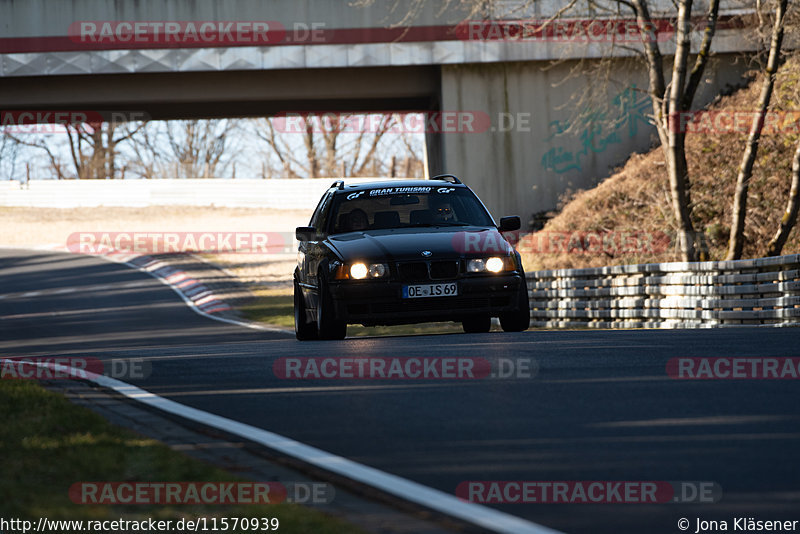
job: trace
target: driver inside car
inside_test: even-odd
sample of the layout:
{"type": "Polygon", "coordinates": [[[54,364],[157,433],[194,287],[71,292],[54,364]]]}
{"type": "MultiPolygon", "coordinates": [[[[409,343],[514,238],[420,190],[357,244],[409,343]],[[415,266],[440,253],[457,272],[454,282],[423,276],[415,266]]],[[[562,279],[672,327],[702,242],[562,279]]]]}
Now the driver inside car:
{"type": "Polygon", "coordinates": [[[357,207],[348,214],[348,224],[351,231],[361,231],[367,229],[369,225],[368,217],[365,211],[357,207]]]}
{"type": "Polygon", "coordinates": [[[432,210],[435,222],[455,222],[455,214],[451,205],[450,201],[446,200],[440,202],[434,206],[432,210]]]}

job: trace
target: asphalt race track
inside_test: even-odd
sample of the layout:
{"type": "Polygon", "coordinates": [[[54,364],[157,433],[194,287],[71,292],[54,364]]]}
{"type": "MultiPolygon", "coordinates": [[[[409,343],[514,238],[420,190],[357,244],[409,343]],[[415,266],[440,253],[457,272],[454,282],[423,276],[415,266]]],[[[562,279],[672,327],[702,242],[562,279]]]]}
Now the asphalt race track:
{"type": "Polygon", "coordinates": [[[166,398],[284,435],[350,459],[453,494],[460,483],[468,481],[688,481],[717,483],[723,496],[717,503],[609,504],[489,504],[504,511],[568,533],[679,532],[678,519],[688,518],[694,533],[696,518],[726,520],[730,531],[737,516],[768,520],[800,519],[800,380],[677,380],[667,375],[667,361],[682,357],[800,357],[800,330],[789,328],[751,328],[663,331],[530,331],[519,334],[501,333],[347,339],[343,341],[298,343],[293,337],[220,323],[194,314],[171,289],[148,275],[102,259],[58,253],[0,249],[0,356],[90,356],[100,358],[146,358],[152,365],[152,375],[129,382],[166,398]],[[367,380],[349,379],[287,380],[276,377],[272,366],[275,359],[300,356],[483,357],[496,369],[500,362],[529,361],[539,370],[533,377],[460,380],[367,380]]]}

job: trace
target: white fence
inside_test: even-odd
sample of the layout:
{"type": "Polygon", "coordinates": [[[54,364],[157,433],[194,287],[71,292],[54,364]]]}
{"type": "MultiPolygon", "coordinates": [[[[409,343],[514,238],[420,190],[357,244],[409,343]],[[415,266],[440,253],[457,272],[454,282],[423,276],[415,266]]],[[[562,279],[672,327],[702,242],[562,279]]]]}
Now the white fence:
{"type": "Polygon", "coordinates": [[[539,271],[528,274],[532,325],[555,328],[585,327],[606,328],[690,328],[752,324],[787,325],[800,325],[800,254],[750,260],[686,263],[682,262],[617,266],[612,267],[539,271]]]}
{"type": "MultiPolygon", "coordinates": [[[[147,180],[31,180],[27,186],[17,181],[0,181],[0,206],[19,206],[65,208],[107,206],[136,207],[156,205],[182,205],[314,210],[323,192],[334,182],[334,178],[312,179],[278,179],[260,180],[238,179],[169,179],[147,180]]],[[[347,178],[344,183],[357,183],[372,180],[376,178],[347,178]]]]}

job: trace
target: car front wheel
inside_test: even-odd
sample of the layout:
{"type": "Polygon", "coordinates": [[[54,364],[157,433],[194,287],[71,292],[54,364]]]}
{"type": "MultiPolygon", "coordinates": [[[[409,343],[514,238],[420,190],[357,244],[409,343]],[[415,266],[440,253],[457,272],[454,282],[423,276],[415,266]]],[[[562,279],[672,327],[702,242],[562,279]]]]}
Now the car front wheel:
{"type": "Polygon", "coordinates": [[[307,322],[307,317],[305,303],[298,283],[295,279],[294,284],[294,317],[296,338],[301,341],[317,339],[317,334],[316,325],[312,322],[307,322]]]}
{"type": "Polygon", "coordinates": [[[519,332],[527,330],[530,325],[530,313],[527,286],[525,277],[523,275],[517,294],[517,310],[499,315],[499,319],[502,329],[506,332],[519,332]]]}
{"type": "Polygon", "coordinates": [[[336,317],[332,298],[325,277],[320,273],[319,279],[317,314],[317,329],[319,338],[328,340],[343,339],[346,337],[347,323],[336,317]]]}

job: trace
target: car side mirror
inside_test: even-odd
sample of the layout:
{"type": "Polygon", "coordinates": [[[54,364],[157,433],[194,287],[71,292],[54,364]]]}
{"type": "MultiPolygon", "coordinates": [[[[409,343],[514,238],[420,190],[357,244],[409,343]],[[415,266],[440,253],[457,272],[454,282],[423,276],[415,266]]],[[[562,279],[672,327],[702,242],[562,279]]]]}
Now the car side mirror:
{"type": "Polygon", "coordinates": [[[315,239],[317,234],[315,227],[296,227],[296,233],[295,235],[297,240],[303,242],[311,241],[315,239]]]}
{"type": "Polygon", "coordinates": [[[519,216],[508,216],[500,219],[499,230],[502,232],[519,230],[521,227],[521,221],[519,216]]]}

